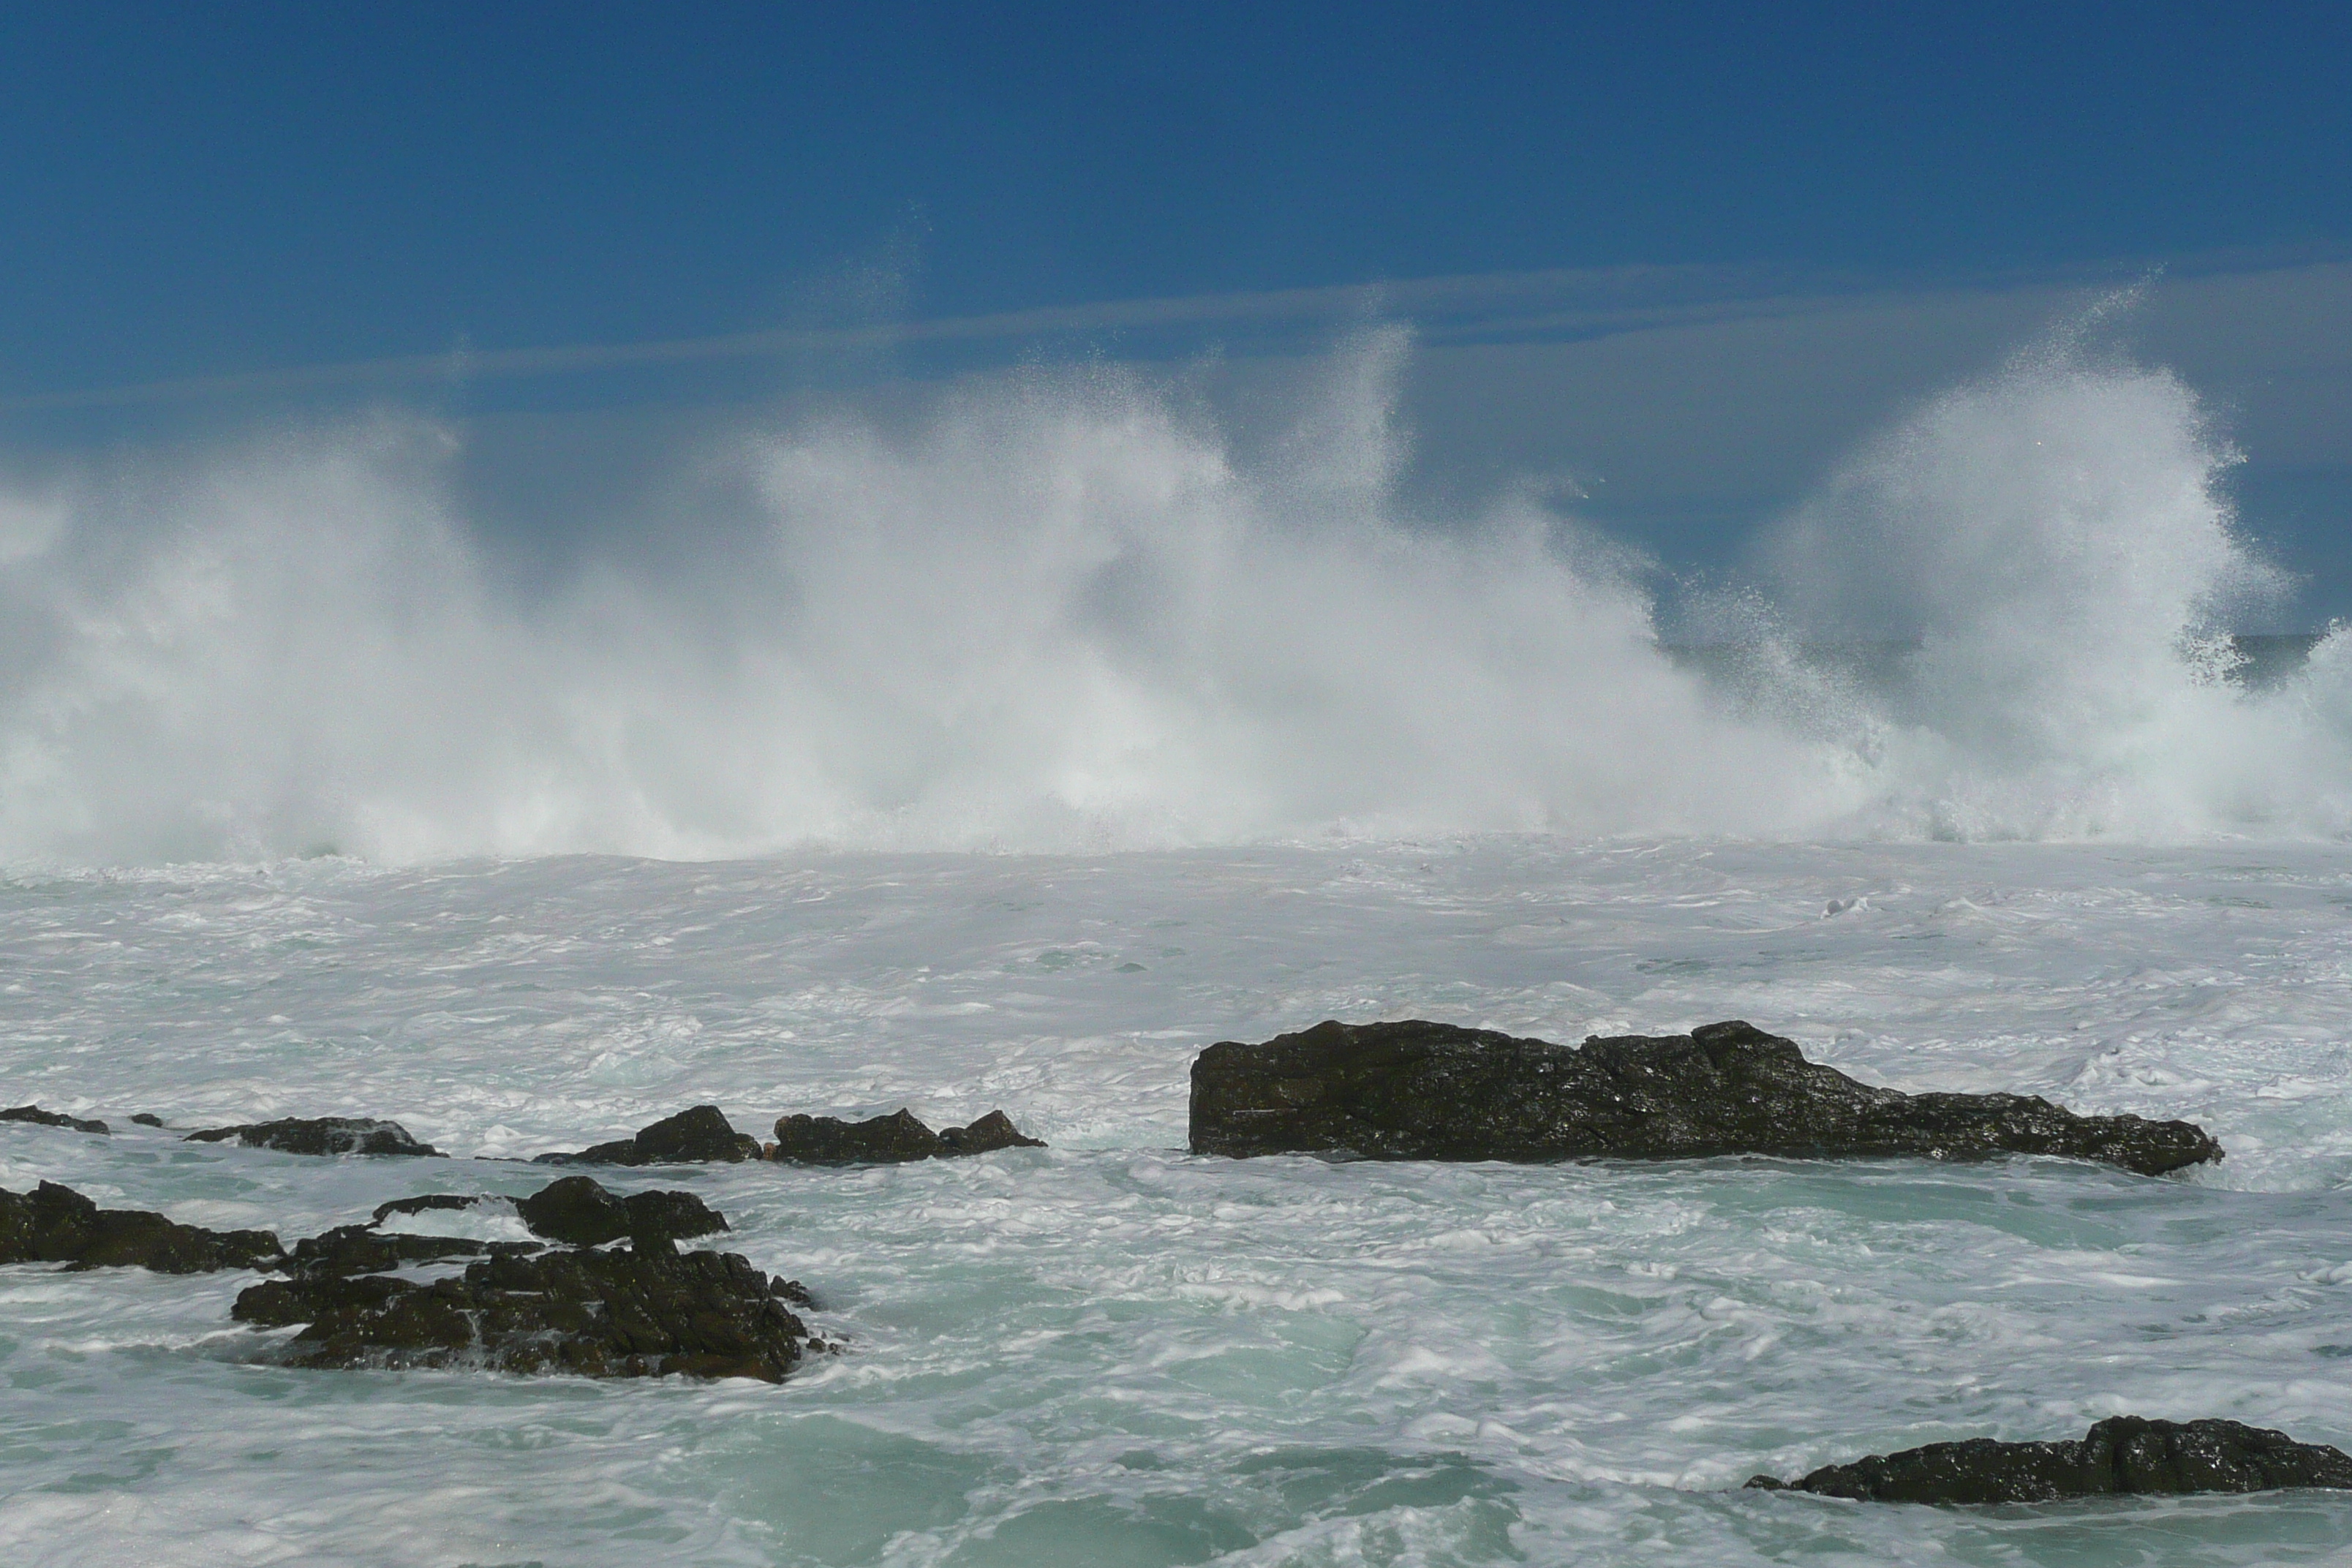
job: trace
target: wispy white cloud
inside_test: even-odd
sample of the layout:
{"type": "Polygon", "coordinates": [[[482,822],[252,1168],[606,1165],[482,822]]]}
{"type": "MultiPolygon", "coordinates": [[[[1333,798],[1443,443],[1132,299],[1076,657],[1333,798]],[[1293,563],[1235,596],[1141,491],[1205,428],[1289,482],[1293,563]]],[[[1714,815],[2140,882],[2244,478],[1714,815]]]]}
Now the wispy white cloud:
{"type": "MultiPolygon", "coordinates": [[[[2145,263],[2117,262],[1997,273],[1872,275],[1790,267],[1654,266],[1480,274],[1279,290],[1124,300],[829,328],[770,330],[675,339],[496,348],[462,344],[436,352],[91,387],[23,392],[0,399],[0,415],[321,392],[337,388],[472,383],[952,345],[1020,345],[1062,338],[1156,333],[1223,342],[1244,351],[1371,318],[1411,321],[1429,344],[1568,342],[1853,311],[1894,302],[2116,287],[2147,272],[2145,263]]],[[[2170,275],[2183,281],[2344,269],[2335,257],[2231,254],[2172,264],[2170,275]]]]}

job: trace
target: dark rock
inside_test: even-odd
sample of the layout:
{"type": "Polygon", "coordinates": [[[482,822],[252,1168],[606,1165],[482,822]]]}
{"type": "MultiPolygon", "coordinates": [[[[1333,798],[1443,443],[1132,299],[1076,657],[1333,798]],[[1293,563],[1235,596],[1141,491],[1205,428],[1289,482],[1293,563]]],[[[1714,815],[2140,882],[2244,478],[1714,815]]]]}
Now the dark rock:
{"type": "Polygon", "coordinates": [[[517,1209],[533,1234],[572,1246],[593,1247],[627,1236],[641,1245],[714,1233],[729,1228],[723,1216],[693,1194],[678,1191],[643,1192],[620,1197],[585,1175],[559,1179],[537,1194],[517,1201],[517,1209]]]}
{"type": "Polygon", "coordinates": [[[2298,1443],[2280,1432],[2215,1418],[2180,1423],[2118,1415],[2095,1423],[2083,1439],[2049,1442],[2000,1442],[1985,1438],[1928,1446],[1817,1469],[1790,1483],[1759,1475],[1747,1483],[1749,1488],[1800,1490],[1859,1500],[1947,1504],[2035,1502],[2100,1496],[2253,1491],[2286,1488],[2352,1489],[2352,1457],[2330,1446],[2298,1443]]]}
{"type": "Polygon", "coordinates": [[[202,1131],[190,1134],[185,1141],[212,1142],[235,1139],[244,1146],[266,1148],[299,1154],[325,1156],[352,1154],[435,1156],[439,1151],[415,1141],[398,1122],[369,1119],[331,1117],[313,1119],[289,1119],[202,1131]]]}
{"type": "Polygon", "coordinates": [[[784,1305],[783,1287],[734,1254],[626,1250],[551,1250],[530,1257],[494,1256],[468,1264],[462,1275],[423,1284],[384,1276],[304,1277],[257,1285],[238,1296],[232,1316],[259,1328],[307,1324],[289,1343],[285,1359],[295,1366],[326,1368],[478,1365],[514,1373],[568,1373],[597,1377],[679,1374],[779,1381],[797,1364],[812,1339],[806,1325],[784,1305]]]}
{"type": "Polygon", "coordinates": [[[990,1112],[966,1127],[934,1131],[903,1108],[898,1112],[851,1123],[835,1118],[794,1114],[780,1119],[774,1128],[775,1142],[768,1157],[780,1161],[817,1164],[900,1163],[931,1158],[981,1153],[1009,1147],[1045,1147],[1044,1141],[1024,1137],[1001,1110],[990,1112]]]}
{"type": "Polygon", "coordinates": [[[982,1153],[1010,1147],[1046,1147],[1045,1141],[1022,1134],[1003,1110],[993,1110],[965,1127],[943,1129],[939,1135],[950,1153],[959,1155],[982,1153]]]}
{"type": "Polygon", "coordinates": [[[629,1215],[631,1236],[640,1238],[661,1237],[684,1239],[721,1232],[730,1228],[723,1215],[689,1191],[656,1190],[629,1194],[624,1201],[629,1215]]]}
{"type": "Polygon", "coordinates": [[[908,1162],[937,1157],[949,1152],[942,1139],[903,1107],[898,1112],[851,1123],[835,1118],[796,1114],[782,1117],[774,1126],[775,1160],[804,1163],[829,1164],[908,1162]]]}
{"type": "Polygon", "coordinates": [[[165,1124],[162,1118],[152,1113],[137,1113],[129,1118],[133,1123],[152,1128],[162,1129],[165,1124]]]}
{"type": "Polygon", "coordinates": [[[154,1212],[103,1210],[92,1200],[62,1185],[42,1181],[31,1194],[20,1194],[0,1189],[0,1263],[57,1262],[75,1269],[135,1266],[163,1273],[183,1274],[229,1268],[258,1268],[275,1266],[283,1250],[273,1232],[248,1230],[220,1232],[175,1223],[154,1212]]]}
{"type": "Polygon", "coordinates": [[[629,1215],[621,1198],[587,1176],[574,1176],[556,1181],[536,1194],[517,1201],[517,1210],[532,1233],[573,1247],[593,1247],[629,1234],[629,1215]]]}
{"type": "Polygon", "coordinates": [[[476,1205],[483,1200],[478,1195],[428,1194],[392,1201],[377,1206],[373,1213],[372,1223],[380,1226],[386,1218],[394,1214],[410,1215],[429,1211],[459,1210],[476,1205]]]}
{"type": "Polygon", "coordinates": [[[451,1258],[480,1257],[490,1250],[489,1245],[477,1239],[379,1231],[371,1226],[355,1225],[339,1227],[299,1241],[284,1264],[289,1271],[305,1276],[344,1276],[373,1273],[451,1258]]]}
{"type": "Polygon", "coordinates": [[[1797,1045],[1738,1021],[1707,1025],[1687,1036],[1591,1037],[1580,1048],[1427,1021],[1349,1026],[1332,1021],[1261,1044],[1216,1043],[1196,1058],[1192,1074],[1191,1149],[1203,1154],[1336,1153],[1379,1159],[1550,1161],[1592,1157],[1676,1158],[1751,1153],[1799,1158],[1883,1156],[1974,1159],[2020,1152],[2093,1159],[2154,1175],[2222,1155],[2218,1142],[2188,1121],[2078,1116],[2039,1098],[2011,1094],[1907,1093],[1868,1086],[1803,1058],[1797,1045]]]}
{"type": "Polygon", "coordinates": [[[61,1113],[45,1111],[36,1105],[27,1105],[0,1110],[0,1121],[18,1121],[58,1128],[67,1128],[86,1133],[110,1134],[108,1125],[102,1121],[79,1119],[61,1113]]]}
{"type": "Polygon", "coordinates": [[[542,1154],[535,1158],[540,1163],[603,1163],[632,1166],[658,1163],[733,1162],[761,1157],[757,1140],[737,1132],[716,1105],[698,1106],[645,1127],[632,1138],[598,1144],[576,1152],[542,1154]]]}

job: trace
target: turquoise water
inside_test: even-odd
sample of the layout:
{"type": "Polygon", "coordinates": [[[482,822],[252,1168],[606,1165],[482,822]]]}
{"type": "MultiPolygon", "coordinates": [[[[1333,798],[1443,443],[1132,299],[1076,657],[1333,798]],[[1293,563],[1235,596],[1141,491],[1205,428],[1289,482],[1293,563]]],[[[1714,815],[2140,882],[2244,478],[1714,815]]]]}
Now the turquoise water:
{"type": "MultiPolygon", "coordinates": [[[[576,1145],[708,1098],[749,1129],[786,1110],[914,1110],[937,1125],[1001,1104],[1054,1147],[888,1169],[678,1168],[615,1182],[693,1187],[731,1218],[730,1247],[815,1290],[823,1330],[847,1346],[782,1385],[290,1372],[226,1313],[247,1278],[0,1270],[0,1552],[17,1562],[950,1564],[2286,1563],[2352,1553],[2352,1499],[2315,1493],[1990,1510],[1880,1508],[1738,1489],[1744,1479],[1957,1436],[2060,1436],[2107,1413],[2231,1416],[2352,1446],[2352,1117],[2347,1114],[2352,856],[2336,848],[1790,847],[1493,840],[1066,858],[848,856],[700,867],[577,858],[382,874],[331,863],[20,882],[0,890],[0,1074],[11,1100],[107,1116],[115,1138],[0,1126],[0,1185],[59,1179],[111,1203],[302,1235],[417,1190],[526,1194],[544,1173],[489,1162],[324,1161],[195,1144],[126,1124],[142,1109],[187,1126],[274,1113],[384,1113],[461,1156],[576,1145]],[[1863,1077],[1916,1088],[2025,1087],[2085,1109],[2197,1115],[2231,1151],[2213,1171],[2161,1182],[2052,1161],[1969,1167],[1730,1161],[1534,1168],[1200,1160],[1182,1153],[1184,1072],[1197,1047],[1338,1016],[1429,1016],[1562,1037],[1746,1015],[1863,1077]]],[[[498,1212],[417,1218],[499,1234],[498,1212]]]]}

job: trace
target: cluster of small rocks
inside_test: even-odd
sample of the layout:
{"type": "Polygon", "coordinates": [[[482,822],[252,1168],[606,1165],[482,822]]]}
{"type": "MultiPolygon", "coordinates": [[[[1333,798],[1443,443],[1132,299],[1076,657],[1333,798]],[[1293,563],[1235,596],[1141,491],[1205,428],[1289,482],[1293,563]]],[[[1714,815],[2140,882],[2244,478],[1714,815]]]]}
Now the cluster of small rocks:
{"type": "Polygon", "coordinates": [[[367,1224],[341,1226],[287,1247],[268,1230],[216,1231],[175,1223],[152,1212],[103,1209],[84,1194],[46,1181],[26,1194],[0,1190],[0,1263],[58,1262],[71,1268],[136,1267],[179,1274],[244,1268],[283,1275],[241,1291],[230,1316],[261,1330],[300,1326],[278,1354],[287,1364],[313,1368],[473,1366],[516,1373],[561,1371],[604,1377],[680,1374],[781,1381],[809,1351],[828,1348],[790,1308],[813,1304],[799,1282],[770,1277],[734,1253],[678,1251],[676,1241],[728,1230],[725,1216],[683,1190],[614,1194],[586,1176],[571,1176],[514,1202],[525,1226],[544,1242],[498,1242],[381,1229],[392,1215],[472,1206],[491,1200],[439,1194],[383,1205],[367,1224]],[[463,1273],[421,1282],[396,1271],[461,1259],[463,1273]]]}
{"type": "MultiPolygon", "coordinates": [[[[1545,1161],[1760,1155],[1792,1158],[2059,1156],[2103,1162],[2151,1176],[2222,1156],[2219,1142],[2189,1122],[2079,1116],[2040,1098],[2008,1094],[1911,1094],[1873,1087],[1805,1058],[1795,1043],[1734,1020],[1678,1036],[1594,1037],[1577,1047],[1421,1021],[1355,1026],[1334,1022],[1258,1044],[1220,1042],[1192,1066],[1190,1144],[1196,1154],[1415,1160],[1545,1161]]],[[[493,1201],[436,1194],[381,1205],[369,1220],[282,1246],[271,1231],[210,1231],[142,1211],[114,1211],[48,1181],[23,1195],[0,1189],[0,1263],[45,1262],[78,1268],[135,1265],[173,1274],[244,1268],[281,1275],[242,1291],[231,1316],[259,1329],[295,1329],[279,1356],[303,1368],[475,1366],[513,1373],[782,1378],[824,1343],[791,1308],[813,1305],[807,1290],[727,1252],[678,1250],[677,1242],[726,1231],[725,1217],[686,1191],[615,1192],[574,1174],[514,1202],[535,1242],[497,1242],[383,1229],[388,1218],[493,1201]],[[423,1281],[400,1271],[461,1261],[461,1270],[423,1281]]],[[[1943,1443],[1822,1468],[1789,1482],[1759,1474],[1747,1486],[1868,1501],[2009,1503],[2123,1495],[2352,1486],[2352,1456],[2224,1419],[2179,1423],[2120,1415],[2096,1423],[2081,1440],[1943,1443]]],[[[586,1149],[538,1155],[539,1164],[620,1166],[768,1160],[821,1166],[902,1163],[1043,1146],[998,1110],[965,1126],[933,1130],[904,1110],[862,1121],[786,1114],[765,1146],[704,1104],[586,1149]]],[[[194,1131],[188,1139],[312,1155],[436,1156],[394,1121],[342,1117],[282,1120],[194,1131]]],[[[0,1112],[0,1119],[107,1135],[107,1124],[26,1106],[0,1112]]]]}

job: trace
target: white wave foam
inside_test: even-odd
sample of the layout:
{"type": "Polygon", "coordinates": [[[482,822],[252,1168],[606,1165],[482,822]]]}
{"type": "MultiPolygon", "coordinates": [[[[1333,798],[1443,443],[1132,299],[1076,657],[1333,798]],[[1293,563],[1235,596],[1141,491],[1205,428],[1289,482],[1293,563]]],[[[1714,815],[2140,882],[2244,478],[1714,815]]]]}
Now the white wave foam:
{"type": "Polygon", "coordinates": [[[2229,458],[2187,389],[2167,374],[2054,350],[1937,401],[1864,452],[1782,531],[1789,616],[1923,639],[1895,697],[1867,700],[1787,658],[1738,706],[1657,652],[1646,598],[1590,539],[1519,502],[1460,532],[1414,528],[1394,502],[1391,397],[1403,340],[1378,333],[1336,359],[1322,402],[1255,463],[1140,376],[1051,374],[950,395],[910,435],[839,416],[786,426],[709,457],[758,496],[757,545],[682,523],[674,548],[714,559],[671,578],[593,568],[531,604],[497,588],[450,497],[451,436],[394,416],[0,499],[0,861],[86,863],[279,857],[329,847],[387,862],[593,849],[691,858],[803,844],[1097,848],[1302,835],[1494,830],[2170,837],[2242,830],[2337,834],[2351,819],[2352,653],[2331,638],[2297,684],[2255,698],[2218,680],[2209,629],[2263,574],[2235,539],[2213,481],[2229,458]]]}

